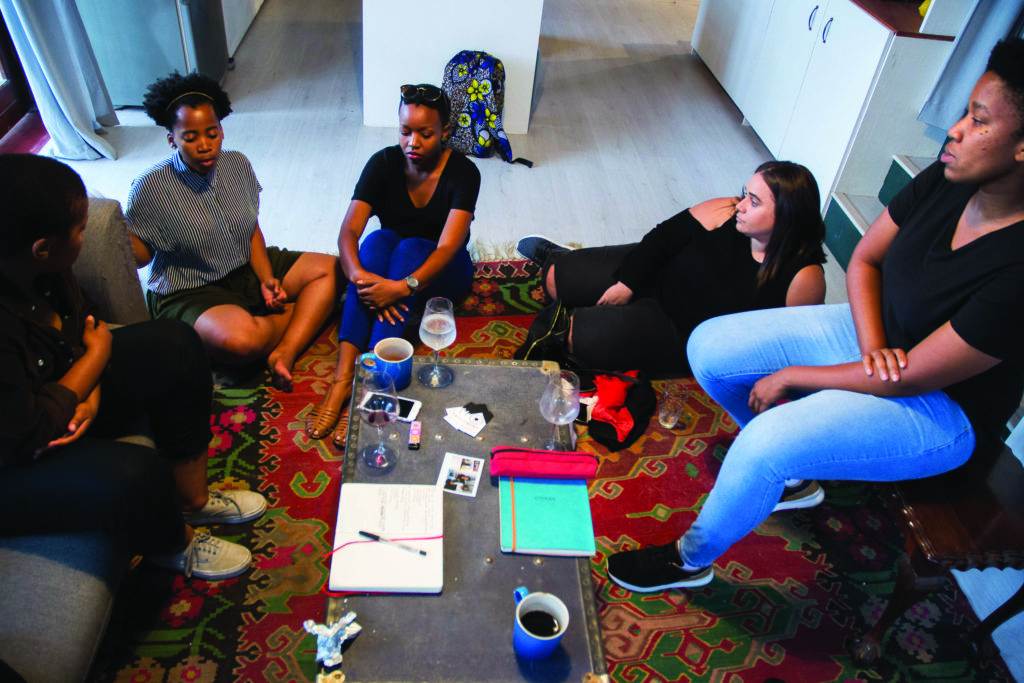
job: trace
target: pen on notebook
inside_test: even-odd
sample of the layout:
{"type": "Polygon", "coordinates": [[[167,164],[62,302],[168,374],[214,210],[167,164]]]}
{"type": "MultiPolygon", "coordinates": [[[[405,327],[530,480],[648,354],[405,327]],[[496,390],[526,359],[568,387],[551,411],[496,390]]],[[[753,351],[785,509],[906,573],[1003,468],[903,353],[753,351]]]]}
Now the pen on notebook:
{"type": "Polygon", "coordinates": [[[423,556],[427,555],[426,550],[419,549],[406,544],[388,539],[374,533],[360,530],[358,534],[374,541],[389,544],[400,548],[423,556]]]}

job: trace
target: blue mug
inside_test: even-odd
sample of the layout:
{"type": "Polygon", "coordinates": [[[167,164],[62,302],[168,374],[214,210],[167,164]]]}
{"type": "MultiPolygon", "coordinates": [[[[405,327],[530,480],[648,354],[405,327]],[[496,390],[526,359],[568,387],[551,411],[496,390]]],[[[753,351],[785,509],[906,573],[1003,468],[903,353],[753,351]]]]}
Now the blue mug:
{"type": "Polygon", "coordinates": [[[384,373],[391,377],[394,383],[396,392],[408,387],[411,382],[413,347],[410,342],[401,338],[391,337],[380,340],[374,347],[372,352],[362,354],[359,359],[359,363],[362,367],[384,373]]]}
{"type": "Polygon", "coordinates": [[[548,657],[555,651],[569,624],[569,612],[565,604],[558,598],[550,593],[538,592],[532,593],[524,586],[519,586],[513,593],[516,604],[513,644],[516,654],[525,659],[540,659],[548,657]]]}

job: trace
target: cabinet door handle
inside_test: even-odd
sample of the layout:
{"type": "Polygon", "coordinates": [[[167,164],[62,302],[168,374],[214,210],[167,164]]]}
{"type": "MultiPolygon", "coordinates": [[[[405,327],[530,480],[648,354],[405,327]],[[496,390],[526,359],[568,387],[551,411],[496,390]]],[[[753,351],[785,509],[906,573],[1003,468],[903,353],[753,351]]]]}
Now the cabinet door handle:
{"type": "Polygon", "coordinates": [[[812,30],[813,23],[820,6],[816,5],[813,9],[808,18],[808,22],[807,26],[809,32],[812,30]]]}
{"type": "Polygon", "coordinates": [[[822,36],[822,41],[824,45],[827,41],[827,38],[829,31],[835,17],[830,17],[826,23],[823,29],[822,36]]]}

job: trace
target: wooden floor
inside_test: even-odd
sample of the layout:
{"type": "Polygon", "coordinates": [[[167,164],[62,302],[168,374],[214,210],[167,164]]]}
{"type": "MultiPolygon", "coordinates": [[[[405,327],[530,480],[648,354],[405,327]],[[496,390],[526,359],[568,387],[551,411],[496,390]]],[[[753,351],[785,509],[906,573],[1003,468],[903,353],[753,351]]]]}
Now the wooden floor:
{"type": "MultiPolygon", "coordinates": [[[[541,232],[587,246],[634,241],[660,221],[702,198],[737,193],[755,166],[771,156],[689,46],[699,0],[549,0],[545,3],[534,106],[529,135],[510,135],[514,153],[536,162],[532,169],[493,160],[476,160],[484,179],[472,230],[474,252],[477,257],[510,255],[515,240],[524,233],[541,232]]],[[[397,129],[361,126],[361,4],[354,0],[267,0],[235,57],[236,68],[224,81],[236,111],[225,122],[226,145],[250,156],[262,185],[261,224],[270,244],[336,253],[337,229],[365,159],[378,149],[397,142],[397,129]]],[[[121,111],[122,125],[107,133],[119,153],[119,160],[74,163],[92,190],[124,202],[132,178],[168,152],[164,134],[137,110],[121,111]]],[[[839,269],[829,297],[846,298],[839,269]]]]}

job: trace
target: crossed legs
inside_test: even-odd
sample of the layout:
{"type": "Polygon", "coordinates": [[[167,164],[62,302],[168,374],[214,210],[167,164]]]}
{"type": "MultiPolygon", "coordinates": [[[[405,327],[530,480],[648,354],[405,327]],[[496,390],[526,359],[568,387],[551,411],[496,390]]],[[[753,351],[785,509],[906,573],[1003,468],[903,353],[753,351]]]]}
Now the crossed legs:
{"type": "Polygon", "coordinates": [[[243,365],[265,357],[275,385],[284,388],[291,385],[293,362],[314,338],[333,308],[336,294],[337,260],[327,254],[303,253],[287,272],[281,284],[289,295],[289,303],[285,304],[284,310],[266,315],[253,315],[239,305],[229,304],[213,306],[202,313],[196,321],[195,327],[213,359],[226,364],[243,365]]]}
{"type": "Polygon", "coordinates": [[[970,457],[975,443],[973,428],[961,409],[945,392],[935,391],[916,396],[888,398],[841,390],[824,390],[796,398],[755,416],[746,404],[751,388],[758,379],[790,365],[821,365],[848,362],[860,356],[848,305],[794,307],[748,312],[714,318],[696,327],[688,342],[688,354],[695,378],[713,399],[723,406],[741,427],[699,515],[670,553],[626,552],[609,561],[609,572],[622,574],[633,591],[700,585],[706,574],[697,574],[767,518],[779,501],[786,479],[830,479],[872,481],[895,481],[931,476],[958,467],[970,457]],[[664,563],[649,582],[648,569],[629,557],[664,563]]]}

